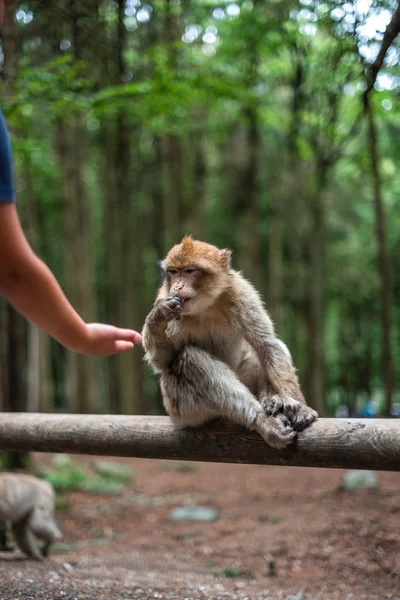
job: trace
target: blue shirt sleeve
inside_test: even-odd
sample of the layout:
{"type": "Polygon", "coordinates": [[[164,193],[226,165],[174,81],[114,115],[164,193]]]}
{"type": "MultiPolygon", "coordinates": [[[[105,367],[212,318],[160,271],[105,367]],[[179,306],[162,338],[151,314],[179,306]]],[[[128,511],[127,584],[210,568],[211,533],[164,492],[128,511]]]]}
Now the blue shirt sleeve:
{"type": "Polygon", "coordinates": [[[0,108],[0,202],[14,202],[15,200],[14,178],[13,169],[13,164],[11,144],[7,128],[3,114],[0,108]]]}

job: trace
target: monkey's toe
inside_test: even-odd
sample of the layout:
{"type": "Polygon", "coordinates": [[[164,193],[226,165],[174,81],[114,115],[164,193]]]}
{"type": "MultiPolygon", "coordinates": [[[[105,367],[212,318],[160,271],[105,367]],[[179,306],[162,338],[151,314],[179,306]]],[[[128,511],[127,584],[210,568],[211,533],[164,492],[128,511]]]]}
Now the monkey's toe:
{"type": "Polygon", "coordinates": [[[263,403],[263,407],[265,412],[267,416],[274,416],[279,413],[283,412],[283,399],[279,396],[273,396],[267,398],[263,403]]]}
{"type": "Polygon", "coordinates": [[[297,434],[294,430],[290,430],[284,433],[280,432],[278,433],[276,432],[269,438],[268,443],[271,447],[278,449],[283,449],[290,445],[295,439],[297,434]]]}
{"type": "Polygon", "coordinates": [[[293,429],[292,428],[292,424],[290,420],[291,419],[288,419],[284,413],[278,413],[274,415],[273,414],[273,418],[272,422],[280,429],[283,425],[284,431],[288,432],[293,429]]]}
{"type": "Polygon", "coordinates": [[[318,413],[314,410],[307,406],[300,410],[292,424],[294,430],[298,432],[301,431],[308,426],[314,421],[318,418],[318,413]]]}
{"type": "Polygon", "coordinates": [[[268,445],[277,449],[283,449],[293,442],[296,437],[297,432],[293,430],[289,419],[284,414],[280,413],[275,416],[269,416],[265,421],[264,425],[260,431],[262,436],[268,445]]]}
{"type": "Polygon", "coordinates": [[[262,404],[265,412],[268,416],[275,416],[282,413],[293,423],[295,421],[297,414],[302,406],[300,402],[290,397],[282,396],[278,395],[274,395],[265,399],[262,404]]]}

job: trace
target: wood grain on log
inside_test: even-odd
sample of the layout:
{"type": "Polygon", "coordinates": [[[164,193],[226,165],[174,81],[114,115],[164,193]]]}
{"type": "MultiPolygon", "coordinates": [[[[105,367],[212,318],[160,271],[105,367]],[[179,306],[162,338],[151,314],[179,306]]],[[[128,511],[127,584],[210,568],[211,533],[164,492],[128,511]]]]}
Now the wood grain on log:
{"type": "Polygon", "coordinates": [[[201,428],[182,429],[173,425],[168,417],[100,415],[15,413],[0,413],[0,449],[8,449],[47,452],[60,452],[162,459],[295,466],[368,469],[400,471],[400,420],[390,419],[319,419],[300,434],[295,442],[285,450],[276,450],[268,447],[258,435],[232,425],[216,422],[201,428]]]}

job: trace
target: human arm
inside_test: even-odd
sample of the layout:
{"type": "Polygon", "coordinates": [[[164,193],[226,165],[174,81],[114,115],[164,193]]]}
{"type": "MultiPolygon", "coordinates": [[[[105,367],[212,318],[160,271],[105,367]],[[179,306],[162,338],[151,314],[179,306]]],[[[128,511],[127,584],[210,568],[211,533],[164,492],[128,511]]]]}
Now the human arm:
{"type": "Polygon", "coordinates": [[[21,314],[48,333],[63,345],[72,350],[83,353],[104,356],[111,355],[132,348],[134,344],[141,342],[141,335],[135,331],[98,323],[86,324],[70,304],[50,270],[34,253],[25,237],[20,224],[15,203],[0,203],[0,292],[21,314]]]}

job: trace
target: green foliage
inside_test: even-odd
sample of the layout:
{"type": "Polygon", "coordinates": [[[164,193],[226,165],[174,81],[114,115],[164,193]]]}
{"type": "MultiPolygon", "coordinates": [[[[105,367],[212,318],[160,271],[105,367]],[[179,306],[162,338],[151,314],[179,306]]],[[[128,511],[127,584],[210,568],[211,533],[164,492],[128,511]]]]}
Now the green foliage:
{"type": "Polygon", "coordinates": [[[79,466],[66,456],[66,459],[62,464],[61,461],[56,461],[56,469],[45,469],[40,472],[40,476],[50,482],[56,490],[80,490],[88,477],[87,473],[79,466]]]}
{"type": "Polygon", "coordinates": [[[107,461],[103,460],[101,461],[96,461],[95,465],[95,469],[98,474],[107,479],[107,478],[122,482],[122,483],[131,481],[132,475],[132,470],[131,468],[112,461],[107,461]]]}
{"type": "Polygon", "coordinates": [[[53,460],[55,468],[41,471],[40,476],[49,481],[56,490],[75,490],[90,493],[113,494],[120,494],[123,489],[123,483],[129,481],[131,474],[131,470],[119,465],[117,469],[113,464],[106,461],[101,461],[96,464],[97,475],[91,475],[76,463],[67,455],[56,455],[53,460]]]}
{"type": "Polygon", "coordinates": [[[71,510],[71,505],[69,501],[65,498],[61,496],[57,495],[55,501],[55,503],[56,509],[65,512],[70,512],[71,510]]]}
{"type": "Polygon", "coordinates": [[[20,451],[7,450],[0,453],[0,470],[12,470],[16,469],[20,470],[31,471],[33,467],[32,459],[28,453],[20,451]]]}
{"type": "Polygon", "coordinates": [[[255,579],[255,575],[249,571],[244,569],[226,568],[219,571],[215,571],[214,574],[215,577],[235,578],[248,579],[255,579]]]}
{"type": "MultiPolygon", "coordinates": [[[[7,80],[1,104],[13,136],[19,205],[26,221],[36,223],[35,248],[65,285],[65,260],[85,219],[87,206],[89,245],[93,251],[96,306],[101,318],[140,328],[151,305],[158,281],[155,260],[161,258],[171,237],[192,232],[208,241],[234,249],[234,265],[258,276],[260,290],[268,303],[273,277],[270,264],[273,233],[282,230],[281,264],[282,312],[278,329],[289,343],[304,386],[312,366],[308,364],[312,318],[310,300],[314,284],[310,262],[312,241],[316,231],[316,203],[321,208],[324,245],[323,299],[326,384],[330,412],[344,402],[354,411],[370,396],[382,401],[382,334],[380,322],[380,284],[375,237],[375,217],[365,126],[360,118],[365,66],[362,56],[378,49],[382,36],[361,29],[383,9],[393,11],[393,2],[373,1],[368,13],[355,14],[353,3],[277,1],[225,3],[209,0],[199,3],[169,3],[153,0],[150,18],[144,22],[131,15],[120,35],[117,12],[109,2],[99,2],[99,10],[62,19],[63,10],[26,0],[25,7],[34,13],[32,25],[16,24],[17,50],[16,67],[7,80]],[[78,114],[82,124],[83,186],[76,186],[73,145],[64,152],[68,164],[60,164],[58,125],[62,122],[73,128],[78,114]],[[67,234],[65,189],[69,184],[77,197],[73,235],[67,234]],[[257,243],[257,261],[248,261],[248,243],[257,243]],[[170,214],[179,215],[174,232],[167,230],[170,214]],[[60,48],[61,40],[70,42],[67,55],[60,48]],[[122,160],[124,142],[127,147],[127,161],[122,160]],[[252,221],[246,215],[251,198],[252,221]],[[124,197],[117,193],[123,183],[124,197]],[[186,34],[196,28],[193,39],[186,34]]],[[[399,49],[393,45],[382,69],[383,76],[370,96],[378,124],[387,230],[387,243],[392,269],[392,296],[394,360],[399,380],[400,349],[396,334],[400,325],[400,308],[394,300],[400,293],[400,180],[397,167],[400,157],[398,83],[399,49]]],[[[148,410],[159,411],[158,384],[145,367],[108,359],[101,363],[98,387],[102,410],[120,408],[120,391],[137,381],[148,410]]],[[[58,489],[106,486],[107,466],[94,481],[73,462],[46,473],[58,489]]],[[[49,362],[56,406],[68,406],[65,353],[54,343],[49,362]]],[[[76,279],[84,279],[78,255],[76,279]]],[[[185,464],[177,470],[193,468],[185,464]]]]}
{"type": "Polygon", "coordinates": [[[12,96],[5,97],[2,105],[4,112],[10,123],[20,126],[32,123],[35,119],[38,107],[47,110],[52,118],[61,117],[65,119],[71,116],[73,112],[85,110],[89,106],[86,94],[92,89],[93,83],[84,77],[85,64],[81,62],[74,62],[71,56],[64,56],[51,60],[45,64],[38,67],[33,66],[31,60],[27,57],[21,60],[19,67],[18,77],[14,83],[12,96]]]}
{"type": "Polygon", "coordinates": [[[70,551],[71,547],[71,544],[69,544],[61,542],[56,542],[52,547],[52,554],[58,555],[61,554],[66,554],[70,551]]]}
{"type": "Polygon", "coordinates": [[[191,473],[195,471],[196,470],[196,466],[190,463],[186,462],[184,463],[176,463],[168,464],[164,465],[163,469],[166,471],[172,471],[184,473],[191,473]]]}
{"type": "Polygon", "coordinates": [[[123,488],[123,484],[119,481],[115,481],[115,480],[105,476],[100,476],[91,476],[86,478],[85,481],[80,484],[79,489],[84,492],[90,493],[111,494],[121,494],[123,488]]]}

